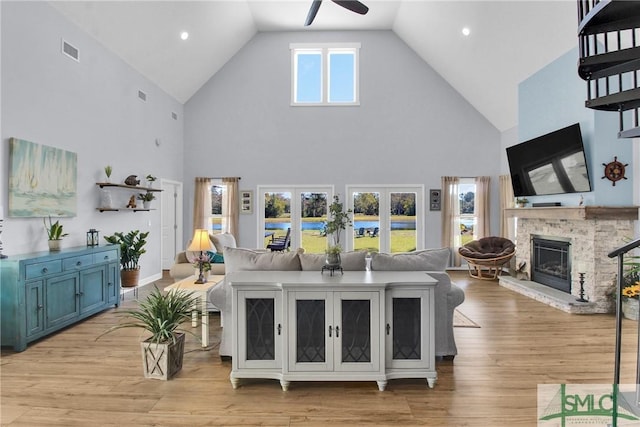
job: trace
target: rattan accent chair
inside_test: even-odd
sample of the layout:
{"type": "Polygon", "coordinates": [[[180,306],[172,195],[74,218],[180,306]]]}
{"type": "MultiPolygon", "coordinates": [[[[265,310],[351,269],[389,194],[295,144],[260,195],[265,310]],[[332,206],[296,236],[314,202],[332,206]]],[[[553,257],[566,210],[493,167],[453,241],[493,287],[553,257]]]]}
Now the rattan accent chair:
{"type": "Polygon", "coordinates": [[[501,273],[504,265],[508,263],[515,254],[515,245],[511,240],[501,237],[491,236],[472,241],[459,248],[458,253],[468,262],[469,273],[471,277],[484,280],[497,280],[501,273]]]}

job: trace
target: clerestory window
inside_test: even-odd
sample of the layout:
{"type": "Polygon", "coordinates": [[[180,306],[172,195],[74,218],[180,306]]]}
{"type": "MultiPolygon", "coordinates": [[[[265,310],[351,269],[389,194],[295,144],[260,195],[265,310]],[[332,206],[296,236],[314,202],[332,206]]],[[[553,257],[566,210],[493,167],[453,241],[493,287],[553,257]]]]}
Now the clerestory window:
{"type": "Polygon", "coordinates": [[[292,77],[291,104],[295,106],[350,105],[359,105],[359,43],[307,44],[294,43],[290,45],[292,64],[292,77]]]}

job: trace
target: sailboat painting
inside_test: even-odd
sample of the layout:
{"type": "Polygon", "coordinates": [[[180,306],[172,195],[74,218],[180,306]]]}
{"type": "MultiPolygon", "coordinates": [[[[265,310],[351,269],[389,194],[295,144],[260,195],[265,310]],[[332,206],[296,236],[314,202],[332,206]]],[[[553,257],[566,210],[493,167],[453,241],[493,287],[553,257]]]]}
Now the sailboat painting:
{"type": "Polygon", "coordinates": [[[14,217],[74,217],[77,213],[77,154],[72,152],[11,137],[10,143],[9,200],[9,216],[14,217]]]}

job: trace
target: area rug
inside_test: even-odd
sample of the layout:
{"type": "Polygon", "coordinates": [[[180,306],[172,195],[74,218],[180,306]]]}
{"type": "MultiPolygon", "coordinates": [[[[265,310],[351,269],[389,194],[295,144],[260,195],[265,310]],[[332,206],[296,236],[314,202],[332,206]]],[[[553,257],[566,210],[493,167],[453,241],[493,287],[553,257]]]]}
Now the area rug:
{"type": "Polygon", "coordinates": [[[458,310],[456,309],[454,312],[453,323],[453,327],[457,327],[480,328],[480,325],[479,325],[458,310]]]}

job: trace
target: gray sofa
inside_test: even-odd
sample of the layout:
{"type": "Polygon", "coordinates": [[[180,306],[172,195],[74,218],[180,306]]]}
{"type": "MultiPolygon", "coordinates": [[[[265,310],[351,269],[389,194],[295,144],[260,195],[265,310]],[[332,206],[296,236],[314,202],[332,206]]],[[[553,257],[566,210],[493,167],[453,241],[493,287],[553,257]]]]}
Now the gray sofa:
{"type": "MultiPolygon", "coordinates": [[[[452,282],[445,270],[450,256],[450,249],[445,248],[395,254],[372,254],[371,270],[404,271],[425,271],[438,281],[435,290],[435,342],[436,356],[454,357],[457,353],[453,328],[453,319],[454,309],[464,301],[464,292],[452,282]]],[[[323,254],[304,254],[299,251],[289,252],[258,252],[248,249],[227,247],[223,250],[227,273],[242,271],[284,271],[299,270],[320,271],[326,258],[323,254]]],[[[209,301],[221,310],[223,328],[219,352],[220,356],[232,356],[232,327],[231,323],[232,297],[231,287],[222,280],[209,294],[209,301]]],[[[366,270],[365,252],[348,252],[341,254],[343,270],[355,271],[366,270]]]]}

